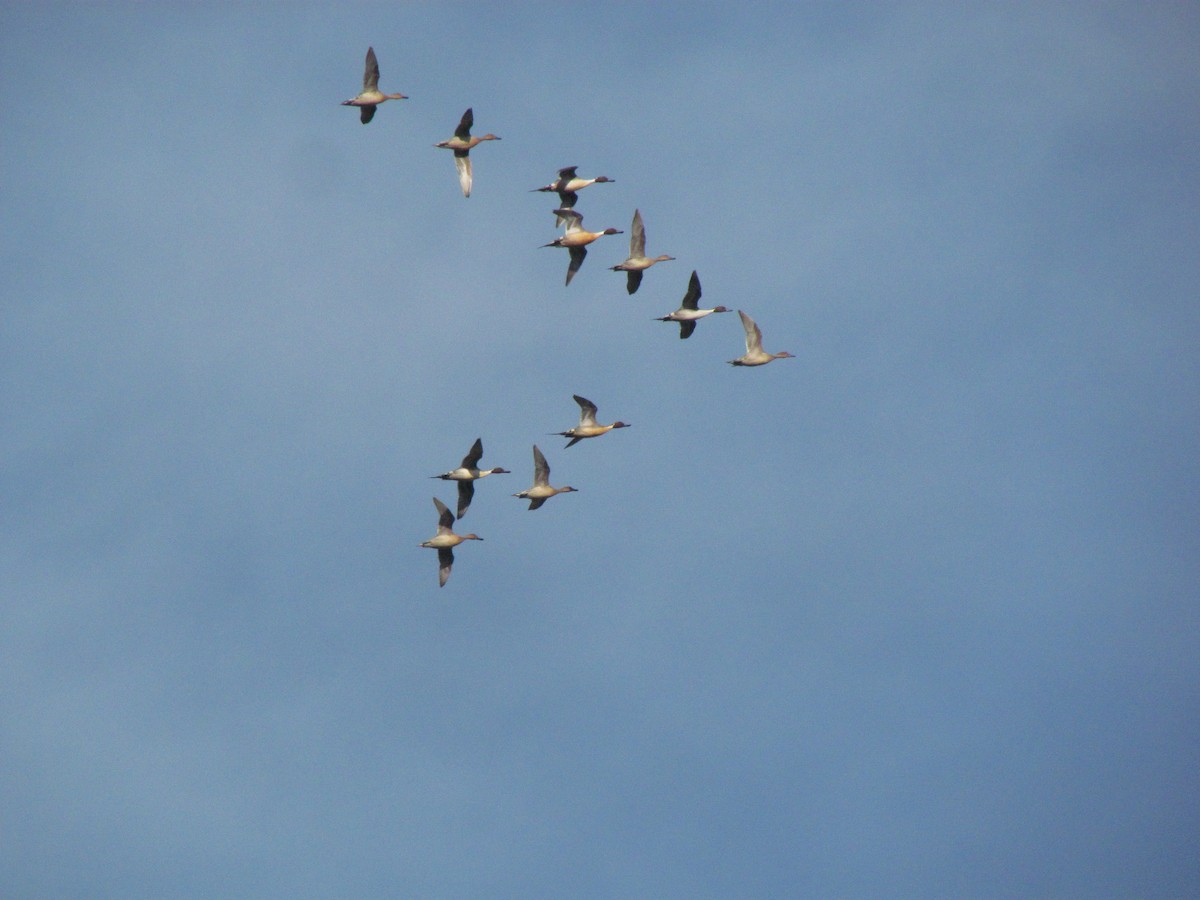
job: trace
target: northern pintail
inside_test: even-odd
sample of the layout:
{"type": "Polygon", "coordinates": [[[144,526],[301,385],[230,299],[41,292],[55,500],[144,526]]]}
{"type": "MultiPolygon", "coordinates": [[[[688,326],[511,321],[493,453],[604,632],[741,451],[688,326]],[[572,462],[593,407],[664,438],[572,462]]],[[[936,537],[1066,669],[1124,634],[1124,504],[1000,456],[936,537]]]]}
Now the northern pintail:
{"type": "Polygon", "coordinates": [[[762,348],[762,336],[761,331],[754,321],[740,309],[738,312],[745,330],[746,353],[741,357],[728,361],[733,366],[757,366],[764,365],[776,359],[787,358],[793,358],[793,354],[785,351],[774,353],[765,352],[762,348]]]}
{"type": "Polygon", "coordinates": [[[550,486],[549,481],[550,469],[544,456],[537,445],[533,445],[534,473],[534,484],[528,489],[512,496],[523,499],[530,499],[528,510],[536,510],[548,499],[556,494],[568,492],[576,492],[575,488],[568,486],[557,488],[550,486]]]}
{"type": "Polygon", "coordinates": [[[575,274],[581,266],[587,254],[586,245],[605,235],[619,234],[624,232],[614,228],[607,228],[600,232],[585,231],[582,227],[583,216],[572,209],[561,208],[554,210],[555,214],[562,217],[566,224],[564,235],[542,247],[563,247],[569,250],[570,260],[564,285],[569,285],[575,274]]]}
{"type": "Polygon", "coordinates": [[[687,339],[695,329],[697,320],[714,313],[721,313],[731,311],[721,305],[710,309],[698,309],[698,301],[701,296],[701,287],[697,272],[693,271],[690,278],[688,288],[683,298],[679,309],[656,320],[667,322],[678,322],[680,326],[680,339],[687,339]]]}
{"type": "Polygon", "coordinates": [[[662,255],[652,258],[645,257],[645,233],[643,221],[639,210],[635,209],[632,222],[629,257],[623,262],[610,268],[614,271],[625,271],[627,275],[627,292],[631,295],[635,293],[640,285],[644,271],[658,262],[674,260],[672,256],[662,255]]]}
{"type": "Polygon", "coordinates": [[[452,139],[436,143],[435,147],[453,150],[461,188],[465,198],[469,197],[472,189],[472,168],[469,151],[483,141],[498,140],[502,138],[490,133],[477,137],[472,137],[470,131],[473,126],[473,108],[468,108],[463,115],[452,139]]]}
{"type": "Polygon", "coordinates": [[[488,469],[479,469],[478,464],[483,454],[482,438],[477,438],[468,454],[463,458],[459,467],[442,474],[430,477],[458,482],[458,494],[457,517],[461,520],[473,499],[474,489],[474,481],[492,474],[509,474],[509,470],[499,467],[488,469]]]}
{"type": "Polygon", "coordinates": [[[598,424],[596,420],[597,407],[594,403],[578,395],[572,395],[574,399],[580,407],[580,424],[572,429],[556,434],[571,438],[566,448],[570,447],[582,439],[597,437],[614,429],[629,427],[627,423],[619,421],[606,425],[598,424]]]}
{"type": "Polygon", "coordinates": [[[378,90],[379,68],[373,47],[369,47],[366,56],[362,91],[354,98],[344,101],[340,105],[355,106],[360,108],[360,122],[365,125],[370,122],[374,116],[378,105],[388,100],[409,99],[406,95],[398,93],[384,94],[378,90]]]}
{"type": "MultiPolygon", "coordinates": [[[[556,181],[542,187],[534,189],[530,192],[557,192],[559,199],[559,207],[565,209],[573,209],[578,199],[577,192],[590,185],[602,183],[616,183],[613,179],[606,176],[599,176],[589,179],[580,178],[576,177],[577,166],[570,166],[559,169],[556,181]]],[[[556,226],[561,226],[564,219],[560,216],[556,221],[556,226]]]]}
{"type": "Polygon", "coordinates": [[[439,513],[439,521],[436,535],[429,540],[421,543],[420,547],[437,549],[439,562],[439,587],[444,586],[449,577],[454,560],[453,548],[467,540],[484,540],[474,533],[463,535],[456,534],[451,530],[455,520],[453,515],[443,502],[434,496],[433,501],[439,513]]]}

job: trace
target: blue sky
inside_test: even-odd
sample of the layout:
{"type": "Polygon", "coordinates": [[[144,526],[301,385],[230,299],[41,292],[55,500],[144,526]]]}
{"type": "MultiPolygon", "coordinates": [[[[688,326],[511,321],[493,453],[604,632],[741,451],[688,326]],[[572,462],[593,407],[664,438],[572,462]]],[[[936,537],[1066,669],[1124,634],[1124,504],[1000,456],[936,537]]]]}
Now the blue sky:
{"type": "Polygon", "coordinates": [[[0,5],[0,269],[3,273],[0,468],[0,871],[8,896],[862,896],[1182,896],[1196,891],[1200,759],[1198,367],[1200,256],[1200,14],[1189,4],[802,4],[670,7],[473,4],[362,6],[0,5]],[[625,228],[640,207],[651,254],[670,253],[630,298],[620,272],[628,235],[600,239],[569,289],[548,195],[528,193],[567,164],[616,181],[580,193],[587,228],[625,228]],[[478,436],[486,465],[514,470],[481,482],[463,528],[486,538],[461,548],[449,585],[438,590],[432,495],[453,502],[454,487],[427,478],[454,466],[478,436]],[[744,349],[736,315],[708,318],[687,342],[654,318],[675,309],[695,268],[707,303],[745,309],[792,359],[749,371],[724,365],[744,349]],[[465,201],[443,141],[470,105],[479,132],[503,137],[474,151],[475,192],[465,201]],[[376,47],[384,90],[408,93],[365,126],[340,101],[357,93],[366,46],[376,47]],[[575,392],[632,427],[565,451],[555,433],[576,422],[575,392]],[[546,451],[555,482],[580,488],[532,513],[509,495],[530,485],[532,443],[546,451]]]}

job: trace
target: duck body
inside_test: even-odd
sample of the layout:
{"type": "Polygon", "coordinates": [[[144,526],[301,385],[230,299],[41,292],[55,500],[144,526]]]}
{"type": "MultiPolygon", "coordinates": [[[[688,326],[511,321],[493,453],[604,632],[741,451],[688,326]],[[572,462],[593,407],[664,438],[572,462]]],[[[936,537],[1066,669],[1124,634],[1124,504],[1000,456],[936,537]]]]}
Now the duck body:
{"type": "Polygon", "coordinates": [[[701,296],[701,288],[697,272],[693,271],[690,278],[687,292],[681,302],[680,308],[665,316],[659,317],[657,321],[676,322],[680,323],[680,339],[686,339],[694,332],[697,321],[711,314],[731,311],[723,306],[718,306],[708,309],[698,309],[698,301],[701,296]]]}
{"type": "Polygon", "coordinates": [[[609,268],[614,271],[623,271],[627,273],[627,292],[631,295],[636,292],[641,282],[644,271],[659,262],[674,260],[674,256],[660,255],[652,258],[645,255],[645,244],[646,238],[643,220],[639,210],[635,209],[631,227],[630,250],[629,256],[625,261],[609,268]]]}
{"type": "Polygon", "coordinates": [[[473,108],[468,108],[463,115],[453,137],[435,144],[435,148],[450,149],[454,152],[456,168],[464,197],[470,197],[473,180],[471,161],[469,155],[471,149],[486,141],[501,140],[499,136],[489,133],[482,136],[471,136],[470,131],[473,126],[473,108]]]}
{"type": "Polygon", "coordinates": [[[794,355],[786,351],[775,353],[766,352],[762,348],[762,336],[761,331],[755,322],[743,310],[738,311],[744,328],[746,337],[746,353],[741,357],[728,361],[731,365],[736,366],[751,367],[764,365],[777,359],[788,358],[794,358],[794,355]]]}
{"type": "Polygon", "coordinates": [[[547,499],[561,493],[572,492],[578,490],[570,486],[558,488],[552,487],[549,483],[550,468],[544,456],[537,445],[533,445],[534,473],[534,484],[528,489],[512,496],[522,499],[526,499],[530,501],[528,509],[533,510],[540,508],[547,499]]]}
{"type": "MultiPolygon", "coordinates": [[[[559,207],[565,209],[573,209],[578,199],[577,192],[593,184],[614,183],[613,179],[603,176],[587,179],[576,177],[577,165],[558,169],[558,180],[545,186],[533,189],[534,192],[554,192],[558,194],[559,200],[559,207]]],[[[564,224],[564,219],[561,215],[556,220],[556,225],[560,226],[564,224]]]]}
{"type": "Polygon", "coordinates": [[[599,232],[586,231],[582,227],[583,216],[572,209],[560,208],[553,211],[565,222],[565,230],[563,235],[542,246],[566,248],[570,251],[570,260],[564,285],[569,285],[574,276],[581,266],[587,254],[587,245],[603,236],[624,233],[614,228],[607,228],[599,232]]]}
{"type": "Polygon", "coordinates": [[[453,548],[468,540],[484,540],[474,533],[460,535],[453,532],[454,516],[441,500],[434,496],[433,501],[440,515],[436,536],[418,545],[423,548],[437,549],[439,561],[439,587],[444,587],[449,577],[454,561],[453,548]]]}
{"type": "Polygon", "coordinates": [[[363,84],[363,89],[356,97],[343,101],[341,105],[359,107],[361,124],[368,124],[374,116],[378,105],[389,100],[399,100],[409,98],[401,93],[385,94],[378,89],[379,67],[373,48],[369,46],[366,57],[363,84]]]}
{"type": "Polygon", "coordinates": [[[473,498],[475,481],[493,474],[509,474],[509,470],[499,467],[480,469],[478,465],[483,453],[482,438],[478,438],[462,461],[460,466],[445,473],[430,477],[458,482],[458,495],[457,517],[461,519],[465,514],[473,498]]]}
{"type": "Polygon", "coordinates": [[[557,435],[571,438],[565,448],[569,448],[581,440],[597,437],[615,429],[630,427],[628,423],[617,421],[611,424],[599,424],[596,420],[597,408],[594,403],[578,395],[572,397],[580,407],[580,424],[557,435]]]}

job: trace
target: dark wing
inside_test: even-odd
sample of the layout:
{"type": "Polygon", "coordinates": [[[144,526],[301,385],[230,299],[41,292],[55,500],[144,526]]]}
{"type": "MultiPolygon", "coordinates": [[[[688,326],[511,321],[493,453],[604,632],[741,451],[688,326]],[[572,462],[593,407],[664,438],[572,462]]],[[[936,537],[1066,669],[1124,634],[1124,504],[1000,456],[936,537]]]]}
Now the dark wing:
{"type": "Polygon", "coordinates": [[[537,445],[533,445],[534,471],[535,479],[535,483],[548,483],[550,468],[544,456],[537,445]]]}
{"type": "Polygon", "coordinates": [[[682,309],[698,310],[698,302],[701,296],[701,287],[697,272],[693,271],[690,278],[687,291],[681,302],[682,309]]]}
{"type": "Polygon", "coordinates": [[[473,498],[474,490],[474,481],[458,481],[458,496],[457,515],[460,520],[464,516],[473,498]]]}
{"type": "Polygon", "coordinates": [[[483,454],[483,450],[481,438],[477,438],[468,454],[464,457],[461,463],[462,467],[470,469],[476,467],[483,454]]]}
{"type": "Polygon", "coordinates": [[[565,285],[569,285],[574,276],[583,263],[587,253],[586,247],[581,246],[569,247],[570,260],[565,281],[565,285]]]}
{"type": "Polygon", "coordinates": [[[565,447],[564,449],[570,448],[570,447],[579,442],[583,438],[577,437],[572,437],[572,438],[565,447]]]}
{"type": "Polygon", "coordinates": [[[627,270],[627,292],[630,296],[637,291],[641,283],[644,273],[640,270],[627,270]]]}
{"type": "Polygon", "coordinates": [[[377,107],[376,105],[368,105],[360,107],[360,120],[363,125],[368,124],[374,117],[377,107]]]}
{"type": "Polygon", "coordinates": [[[577,170],[577,166],[571,166],[567,167],[561,168],[558,171],[559,181],[568,181],[573,178],[574,178],[577,170]]]}
{"type": "Polygon", "coordinates": [[[365,92],[377,90],[378,82],[380,74],[377,59],[373,47],[369,47],[366,55],[363,84],[363,91],[365,92]]]}
{"type": "Polygon", "coordinates": [[[454,560],[453,550],[449,548],[441,548],[438,550],[439,570],[439,587],[443,587],[446,583],[450,575],[454,560]]]}
{"type": "Polygon", "coordinates": [[[528,510],[535,510],[541,507],[544,503],[547,498],[537,498],[535,499],[531,499],[529,505],[528,510]]]}
{"type": "Polygon", "coordinates": [[[455,136],[466,141],[470,138],[470,131],[473,125],[473,108],[468,108],[464,113],[455,131],[455,136]]]}
{"type": "Polygon", "coordinates": [[[444,528],[448,529],[452,528],[455,520],[453,515],[443,502],[434,496],[433,501],[439,513],[439,528],[444,528]]]}
{"type": "Polygon", "coordinates": [[[560,208],[573,209],[577,201],[578,197],[577,192],[560,190],[557,192],[560,199],[560,208]]]}
{"type": "MultiPolygon", "coordinates": [[[[679,322],[680,328],[680,339],[688,339],[694,331],[696,327],[696,323],[693,319],[692,321],[683,321],[679,322]]],[[[464,483],[460,483],[460,491],[461,489],[461,485],[464,483]]]]}

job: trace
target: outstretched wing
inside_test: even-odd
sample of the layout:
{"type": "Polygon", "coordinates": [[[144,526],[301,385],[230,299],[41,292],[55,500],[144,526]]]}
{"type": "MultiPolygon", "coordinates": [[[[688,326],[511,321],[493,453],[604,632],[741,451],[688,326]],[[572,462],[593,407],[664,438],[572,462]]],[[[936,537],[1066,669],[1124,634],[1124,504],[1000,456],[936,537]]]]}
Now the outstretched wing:
{"type": "MultiPolygon", "coordinates": [[[[558,190],[558,194],[560,201],[560,208],[565,209],[573,209],[578,199],[578,194],[572,191],[558,190]]],[[[559,214],[559,225],[565,217],[559,214]]]]}
{"type": "Polygon", "coordinates": [[[433,501],[439,513],[438,529],[440,534],[443,530],[451,530],[455,520],[453,515],[443,502],[434,496],[433,501]]]}
{"type": "Polygon", "coordinates": [[[681,308],[695,311],[698,309],[698,302],[701,296],[701,287],[697,272],[693,269],[689,282],[687,291],[681,302],[681,308]]]}
{"type": "Polygon", "coordinates": [[[761,331],[753,319],[746,315],[743,311],[739,310],[739,315],[742,321],[746,336],[746,344],[747,352],[750,353],[756,350],[761,350],[762,336],[761,331]]]}
{"type": "Polygon", "coordinates": [[[578,395],[573,395],[573,398],[580,407],[581,411],[580,425],[595,425],[596,421],[595,417],[599,408],[592,402],[578,395]]]}
{"type": "Polygon", "coordinates": [[[635,209],[632,223],[630,245],[630,257],[645,257],[645,234],[643,221],[639,210],[635,209]]]}
{"type": "Polygon", "coordinates": [[[457,515],[460,520],[464,516],[473,498],[474,492],[474,482],[470,480],[458,481],[458,494],[457,515]]]}
{"type": "Polygon", "coordinates": [[[535,484],[548,484],[550,472],[550,468],[543,454],[537,446],[533,444],[534,472],[534,478],[535,484]]]}
{"type": "Polygon", "coordinates": [[[569,285],[574,276],[578,271],[586,258],[587,252],[586,247],[580,246],[574,246],[569,248],[570,260],[565,281],[565,285],[569,285]]]}
{"type": "Polygon", "coordinates": [[[472,186],[472,166],[470,158],[467,151],[463,151],[455,150],[455,163],[460,183],[460,187],[464,196],[469,198],[472,186]]]}
{"type": "Polygon", "coordinates": [[[369,47],[366,56],[363,83],[363,93],[370,92],[377,90],[378,83],[380,74],[377,59],[373,47],[369,47]]]}
{"type": "Polygon", "coordinates": [[[467,455],[462,460],[461,465],[463,468],[472,469],[476,467],[480,460],[483,454],[483,448],[481,438],[477,438],[467,455]]]}
{"type": "Polygon", "coordinates": [[[473,108],[468,108],[464,113],[455,131],[455,136],[463,140],[468,140],[470,137],[470,131],[473,125],[473,108]]]}

